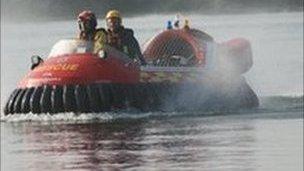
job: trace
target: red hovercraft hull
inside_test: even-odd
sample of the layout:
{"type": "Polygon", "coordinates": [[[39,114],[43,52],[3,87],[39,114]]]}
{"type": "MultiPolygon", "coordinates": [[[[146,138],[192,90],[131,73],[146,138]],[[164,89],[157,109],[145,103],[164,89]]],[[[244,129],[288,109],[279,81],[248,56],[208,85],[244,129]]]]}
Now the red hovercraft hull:
{"type": "Polygon", "coordinates": [[[112,56],[106,59],[102,60],[94,54],[88,53],[83,54],[76,54],[64,56],[55,57],[46,61],[41,65],[36,68],[32,71],[20,82],[19,87],[34,87],[46,85],[75,85],[79,84],[84,85],[95,83],[123,83],[127,84],[132,83],[137,83],[139,79],[139,65],[134,64],[130,61],[125,62],[112,56]]]}
{"type": "Polygon", "coordinates": [[[252,65],[252,56],[249,42],[243,39],[236,39],[220,44],[215,43],[208,35],[195,29],[187,30],[166,30],[150,40],[144,47],[143,55],[150,65],[142,66],[130,59],[124,54],[112,48],[106,48],[107,58],[100,58],[97,54],[89,53],[77,53],[61,55],[49,58],[26,75],[20,82],[18,86],[9,97],[4,110],[4,114],[25,113],[48,113],[71,112],[79,113],[109,111],[115,109],[135,108],[144,111],[172,109],[176,110],[203,109],[221,109],[250,108],[258,106],[258,99],[256,95],[248,85],[242,75],[249,70],[252,65]],[[212,57],[215,47],[218,53],[224,53],[226,58],[212,57]],[[182,64],[180,56],[186,56],[186,63],[182,64]],[[213,50],[208,49],[208,44],[212,44],[213,50]]]}

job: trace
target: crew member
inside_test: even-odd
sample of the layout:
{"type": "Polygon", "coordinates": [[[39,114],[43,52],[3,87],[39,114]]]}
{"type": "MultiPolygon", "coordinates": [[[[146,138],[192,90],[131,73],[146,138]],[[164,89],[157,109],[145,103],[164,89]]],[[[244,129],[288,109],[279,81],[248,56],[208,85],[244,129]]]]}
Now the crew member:
{"type": "Polygon", "coordinates": [[[174,27],[177,29],[179,29],[180,16],[177,14],[175,17],[174,23],[174,27]]]}
{"type": "Polygon", "coordinates": [[[167,22],[167,27],[165,27],[169,30],[173,28],[172,25],[172,23],[169,19],[167,22]]]}
{"type": "Polygon", "coordinates": [[[128,55],[128,56],[134,60],[138,60],[142,63],[140,64],[145,64],[145,61],[140,50],[139,44],[135,37],[134,38],[134,33],[132,29],[126,28],[123,27],[122,23],[122,19],[120,14],[119,11],[115,10],[110,10],[106,15],[107,35],[107,44],[123,52],[128,55]]]}
{"type": "Polygon", "coordinates": [[[185,19],[185,22],[183,28],[187,30],[191,29],[190,28],[189,24],[189,20],[187,19],[185,19]]]}
{"type": "Polygon", "coordinates": [[[94,52],[96,53],[101,49],[103,49],[106,42],[106,33],[105,29],[101,28],[97,29],[96,30],[97,22],[95,14],[90,11],[82,11],[78,16],[78,23],[80,31],[79,35],[79,39],[89,41],[93,41],[94,43],[94,52]]]}

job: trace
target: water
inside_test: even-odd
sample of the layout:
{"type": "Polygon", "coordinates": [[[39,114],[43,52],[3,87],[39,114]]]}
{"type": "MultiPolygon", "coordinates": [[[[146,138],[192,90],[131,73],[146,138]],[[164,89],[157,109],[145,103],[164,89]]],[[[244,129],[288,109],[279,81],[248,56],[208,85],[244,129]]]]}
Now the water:
{"type": "Polygon", "coordinates": [[[75,121],[76,116],[70,116],[70,120],[62,116],[57,116],[58,121],[38,121],[26,122],[16,122],[2,123],[2,170],[97,170],[101,168],[105,169],[156,170],[277,170],[302,170],[303,154],[303,136],[302,123],[303,113],[299,112],[285,112],[283,113],[265,113],[229,114],[219,114],[215,116],[205,115],[201,113],[146,113],[144,117],[122,117],[112,118],[97,116],[93,117],[89,120],[84,121],[81,116],[75,121]]]}
{"type": "MultiPolygon", "coordinates": [[[[303,47],[303,13],[277,13],[273,14],[233,15],[203,16],[195,15],[187,16],[192,20],[191,25],[209,32],[218,41],[224,41],[236,37],[245,37],[251,41],[254,55],[254,66],[246,75],[247,80],[260,97],[261,105],[259,109],[242,111],[233,111],[221,112],[213,111],[140,113],[132,111],[77,115],[70,113],[63,113],[52,116],[47,114],[37,115],[30,114],[26,115],[5,116],[1,115],[1,170],[116,170],[120,169],[141,170],[303,170],[303,47]]],[[[34,54],[47,55],[52,45],[61,38],[74,36],[77,28],[74,21],[47,22],[41,23],[9,23],[7,18],[3,18],[1,26],[1,107],[17,83],[29,69],[30,63],[30,56],[34,54]]],[[[133,27],[138,38],[141,43],[164,28],[167,19],[174,16],[153,15],[126,19],[125,25],[133,27]]],[[[100,25],[105,21],[100,20],[100,25]]]]}

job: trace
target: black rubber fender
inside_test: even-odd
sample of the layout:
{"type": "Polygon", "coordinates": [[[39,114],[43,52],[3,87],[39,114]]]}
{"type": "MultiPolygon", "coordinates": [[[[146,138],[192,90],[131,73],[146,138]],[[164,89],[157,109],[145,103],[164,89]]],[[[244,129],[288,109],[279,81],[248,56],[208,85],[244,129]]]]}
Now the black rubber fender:
{"type": "Polygon", "coordinates": [[[153,83],[147,83],[143,85],[143,89],[142,93],[144,94],[142,94],[144,98],[141,100],[143,100],[145,109],[151,110],[149,109],[153,108],[154,102],[154,97],[153,97],[154,95],[151,89],[152,86],[150,85],[153,83]]]}
{"type": "Polygon", "coordinates": [[[15,95],[11,98],[9,106],[9,113],[13,114],[14,112],[15,114],[14,108],[16,100],[19,94],[20,92],[21,94],[22,89],[17,89],[19,90],[15,93],[17,94],[13,94],[15,95]]]}
{"type": "Polygon", "coordinates": [[[156,83],[150,83],[152,84],[148,84],[148,90],[149,88],[148,92],[149,90],[149,95],[151,99],[151,106],[154,110],[155,109],[159,106],[159,101],[160,99],[158,93],[158,89],[156,85],[156,83]]]}
{"type": "Polygon", "coordinates": [[[110,89],[111,95],[113,98],[113,103],[112,103],[114,107],[116,107],[120,108],[124,106],[125,100],[125,95],[122,89],[122,85],[118,84],[112,84],[110,89]]]}
{"type": "Polygon", "coordinates": [[[141,84],[132,84],[131,86],[130,84],[130,89],[132,90],[130,90],[133,97],[132,98],[133,102],[132,100],[132,106],[136,108],[141,109],[142,107],[142,86],[139,85],[141,84]]]}
{"type": "Polygon", "coordinates": [[[76,105],[75,92],[74,94],[75,86],[73,85],[65,85],[63,88],[63,104],[65,112],[71,112],[71,111],[75,112],[77,108],[76,105]]]}
{"type": "Polygon", "coordinates": [[[147,88],[147,84],[149,83],[141,83],[136,85],[137,89],[136,97],[137,101],[137,103],[139,106],[141,110],[149,110],[151,102],[151,100],[149,94],[149,89],[147,88]]]}
{"type": "Polygon", "coordinates": [[[174,83],[165,82],[163,83],[162,84],[162,101],[168,103],[175,103],[172,101],[176,99],[173,98],[174,94],[174,90],[175,91],[173,86],[171,85],[174,83]]]}
{"type": "Polygon", "coordinates": [[[51,105],[52,107],[51,112],[54,113],[64,112],[63,97],[63,87],[61,86],[57,86],[57,85],[53,87],[53,90],[51,96],[51,105]]]}
{"type": "Polygon", "coordinates": [[[90,107],[91,112],[98,112],[102,111],[101,104],[101,100],[99,92],[98,85],[96,84],[90,84],[92,85],[87,86],[87,90],[88,96],[90,107]]]}
{"type": "Polygon", "coordinates": [[[99,84],[98,87],[100,99],[100,103],[101,109],[102,111],[106,111],[110,110],[112,102],[113,102],[113,99],[111,95],[111,88],[110,84],[99,84]]]}
{"type": "Polygon", "coordinates": [[[123,107],[127,106],[126,105],[127,95],[126,87],[128,87],[124,84],[117,84],[117,88],[118,92],[117,93],[119,100],[120,105],[123,107]]]}
{"type": "Polygon", "coordinates": [[[156,83],[152,84],[154,94],[155,102],[156,107],[157,105],[157,110],[162,104],[162,100],[163,100],[162,96],[163,98],[162,92],[163,94],[162,89],[162,88],[160,84],[161,83],[156,83]]]}
{"type": "Polygon", "coordinates": [[[25,93],[22,99],[21,108],[21,112],[24,113],[29,113],[30,111],[30,100],[32,95],[34,91],[34,87],[30,87],[32,88],[27,88],[25,93]]]}
{"type": "Polygon", "coordinates": [[[119,101],[117,98],[116,93],[117,93],[116,88],[114,84],[109,84],[107,90],[108,88],[108,92],[110,100],[110,105],[111,107],[116,106],[119,101]]]}
{"type": "Polygon", "coordinates": [[[148,88],[150,99],[151,97],[151,102],[149,110],[153,110],[157,109],[159,104],[159,100],[156,88],[156,83],[150,83],[149,85],[148,83],[148,88]]]}
{"type": "Polygon", "coordinates": [[[44,87],[42,87],[38,86],[40,87],[35,87],[35,88],[30,100],[30,111],[33,113],[41,113],[40,99],[42,94],[43,88],[44,87]]]}
{"type": "Polygon", "coordinates": [[[164,86],[167,91],[166,92],[167,98],[171,98],[174,94],[174,89],[172,85],[172,83],[165,83],[165,85],[164,86]]]}
{"type": "Polygon", "coordinates": [[[125,85],[123,90],[125,93],[125,99],[128,107],[134,107],[136,106],[135,104],[136,102],[135,95],[136,97],[135,92],[134,85],[132,84],[128,84],[126,85],[125,85]]]}
{"type": "Polygon", "coordinates": [[[14,105],[14,113],[22,113],[21,108],[22,100],[24,95],[26,91],[26,89],[21,89],[20,93],[16,96],[16,99],[14,105]]]}
{"type": "Polygon", "coordinates": [[[163,83],[159,82],[161,83],[156,83],[155,85],[157,88],[157,90],[159,97],[161,97],[162,99],[163,95],[165,89],[163,87],[163,83]]]}
{"type": "Polygon", "coordinates": [[[20,90],[19,89],[15,89],[11,94],[8,99],[8,100],[4,109],[4,113],[7,114],[8,114],[12,113],[13,109],[12,105],[14,101],[14,99],[20,90]]]}
{"type": "Polygon", "coordinates": [[[151,84],[153,83],[148,83],[144,85],[144,93],[146,97],[147,98],[143,99],[146,103],[146,106],[148,110],[151,110],[153,107],[154,101],[153,94],[151,88],[151,84]]]}
{"type": "Polygon", "coordinates": [[[83,113],[90,112],[89,98],[88,97],[87,91],[87,87],[82,85],[76,85],[75,89],[75,93],[76,101],[77,111],[83,113]]]}
{"type": "Polygon", "coordinates": [[[41,111],[43,113],[49,113],[51,112],[51,108],[52,106],[51,101],[52,87],[48,85],[44,85],[43,88],[43,90],[40,101],[41,111]]]}

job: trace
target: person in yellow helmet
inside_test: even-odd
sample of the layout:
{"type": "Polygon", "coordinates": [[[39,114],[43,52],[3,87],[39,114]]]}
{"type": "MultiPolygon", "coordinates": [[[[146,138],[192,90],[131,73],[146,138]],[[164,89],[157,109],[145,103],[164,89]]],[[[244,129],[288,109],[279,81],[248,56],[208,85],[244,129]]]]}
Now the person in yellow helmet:
{"type": "Polygon", "coordinates": [[[190,28],[189,24],[189,20],[187,19],[185,19],[185,22],[183,28],[187,30],[191,29],[190,28]]]}
{"type": "Polygon", "coordinates": [[[145,64],[146,63],[140,50],[140,47],[138,42],[134,36],[134,33],[132,29],[126,28],[122,25],[122,18],[120,12],[116,10],[110,10],[106,15],[105,20],[106,18],[107,34],[107,44],[123,52],[128,55],[128,56],[134,60],[137,60],[141,62],[141,64],[145,64]]]}
{"type": "Polygon", "coordinates": [[[91,41],[95,42],[94,43],[94,53],[96,53],[100,50],[103,49],[106,42],[106,30],[102,28],[96,29],[97,24],[97,20],[95,15],[93,12],[89,11],[82,11],[78,16],[78,23],[80,32],[78,38],[82,40],[91,41]]]}

